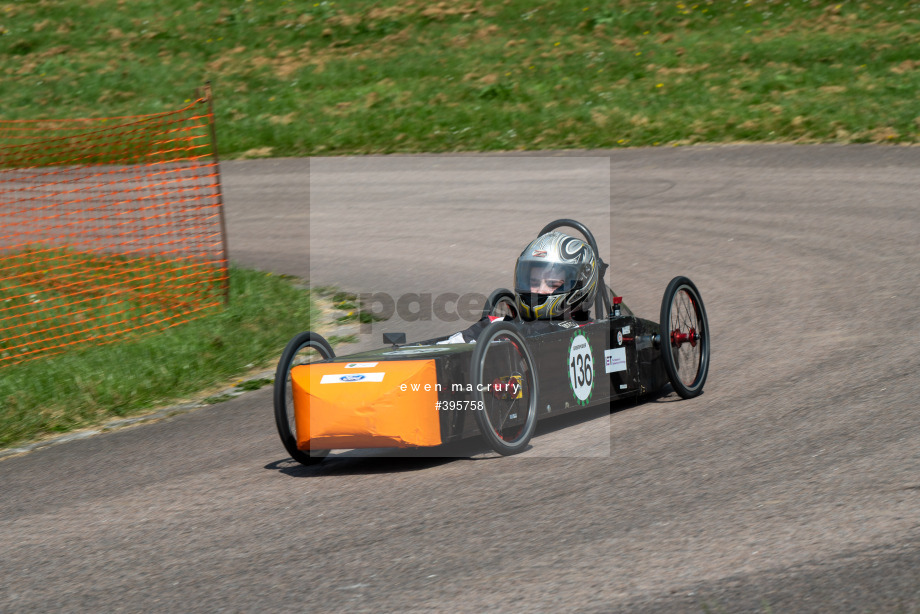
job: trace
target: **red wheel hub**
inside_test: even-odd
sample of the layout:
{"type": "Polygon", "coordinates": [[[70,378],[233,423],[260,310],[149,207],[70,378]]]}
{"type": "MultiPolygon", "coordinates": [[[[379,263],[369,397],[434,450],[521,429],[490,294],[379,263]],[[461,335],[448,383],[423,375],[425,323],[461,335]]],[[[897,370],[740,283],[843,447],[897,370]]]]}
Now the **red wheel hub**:
{"type": "Polygon", "coordinates": [[[522,382],[520,376],[507,376],[494,379],[491,385],[491,390],[494,397],[501,400],[509,400],[522,398],[521,389],[522,382]]]}
{"type": "Polygon", "coordinates": [[[691,328],[687,333],[681,333],[679,330],[671,331],[671,344],[675,347],[680,348],[683,343],[690,343],[691,347],[696,347],[697,342],[699,339],[699,335],[695,329],[691,328]]]}

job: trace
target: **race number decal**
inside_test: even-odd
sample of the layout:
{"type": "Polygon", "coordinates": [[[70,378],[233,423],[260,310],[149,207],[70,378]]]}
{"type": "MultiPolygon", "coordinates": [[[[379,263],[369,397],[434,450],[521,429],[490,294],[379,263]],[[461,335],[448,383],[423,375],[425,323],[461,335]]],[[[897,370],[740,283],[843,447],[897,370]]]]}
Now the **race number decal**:
{"type": "Polygon", "coordinates": [[[572,339],[570,346],[568,358],[568,370],[570,387],[579,405],[586,405],[592,395],[595,377],[595,369],[589,341],[584,334],[578,333],[572,339]]]}

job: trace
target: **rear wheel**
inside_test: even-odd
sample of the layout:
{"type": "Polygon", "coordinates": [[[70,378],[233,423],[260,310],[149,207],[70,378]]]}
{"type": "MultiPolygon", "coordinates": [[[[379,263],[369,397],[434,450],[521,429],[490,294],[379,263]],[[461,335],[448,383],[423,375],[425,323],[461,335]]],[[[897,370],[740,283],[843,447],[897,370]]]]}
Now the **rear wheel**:
{"type": "Polygon", "coordinates": [[[503,321],[496,321],[486,326],[480,335],[471,359],[470,382],[473,386],[474,415],[483,437],[493,450],[504,456],[521,452],[526,448],[534,432],[537,418],[538,384],[535,364],[526,342],[512,323],[503,321]]]}
{"type": "Polygon", "coordinates": [[[515,295],[509,290],[501,288],[493,291],[486,300],[482,313],[482,317],[491,316],[509,316],[513,319],[519,319],[518,314],[515,295]]]}
{"type": "Polygon", "coordinates": [[[331,346],[321,335],[311,332],[303,332],[294,337],[287,345],[278,364],[274,382],[274,409],[277,429],[283,445],[293,459],[304,465],[318,464],[328,454],[330,450],[311,450],[307,452],[298,449],[291,377],[291,370],[297,366],[335,357],[331,346]]]}
{"type": "Polygon", "coordinates": [[[683,276],[672,279],[663,296],[660,317],[660,348],[665,367],[672,386],[680,397],[687,399],[700,395],[708,373],[710,349],[710,337],[706,312],[698,290],[691,280],[683,276]]]}

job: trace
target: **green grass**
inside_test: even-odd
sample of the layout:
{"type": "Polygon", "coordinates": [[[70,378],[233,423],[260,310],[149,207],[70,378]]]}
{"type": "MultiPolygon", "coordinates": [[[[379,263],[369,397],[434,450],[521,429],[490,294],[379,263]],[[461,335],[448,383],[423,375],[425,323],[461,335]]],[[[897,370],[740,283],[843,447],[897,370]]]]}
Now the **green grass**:
{"type": "Polygon", "coordinates": [[[287,278],[243,269],[231,269],[231,299],[227,308],[197,320],[128,342],[84,349],[0,369],[0,448],[19,442],[98,423],[107,419],[131,415],[201,391],[221,381],[227,381],[255,367],[272,365],[290,338],[308,328],[317,315],[307,291],[295,288],[287,278]]]}
{"type": "Polygon", "coordinates": [[[214,83],[219,147],[225,157],[395,152],[580,148],[748,141],[915,143],[920,115],[915,100],[920,84],[920,3],[899,1],[741,0],[715,2],[573,1],[436,2],[427,0],[327,1],[216,0],[192,5],[183,0],[57,0],[53,2],[8,2],[0,6],[0,81],[4,119],[122,115],[159,112],[180,106],[205,79],[214,83]]]}

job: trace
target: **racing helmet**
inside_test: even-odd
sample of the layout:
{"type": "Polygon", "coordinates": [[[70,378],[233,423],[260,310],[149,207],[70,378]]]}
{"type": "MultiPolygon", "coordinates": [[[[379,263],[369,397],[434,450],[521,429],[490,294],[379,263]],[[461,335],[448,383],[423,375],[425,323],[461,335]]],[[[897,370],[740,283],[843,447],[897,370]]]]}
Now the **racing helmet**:
{"type": "Polygon", "coordinates": [[[599,276],[597,259],[591,247],[583,241],[557,231],[553,231],[540,236],[526,247],[517,260],[515,268],[514,290],[519,314],[525,320],[550,319],[561,319],[579,311],[588,312],[596,296],[599,276]]]}

